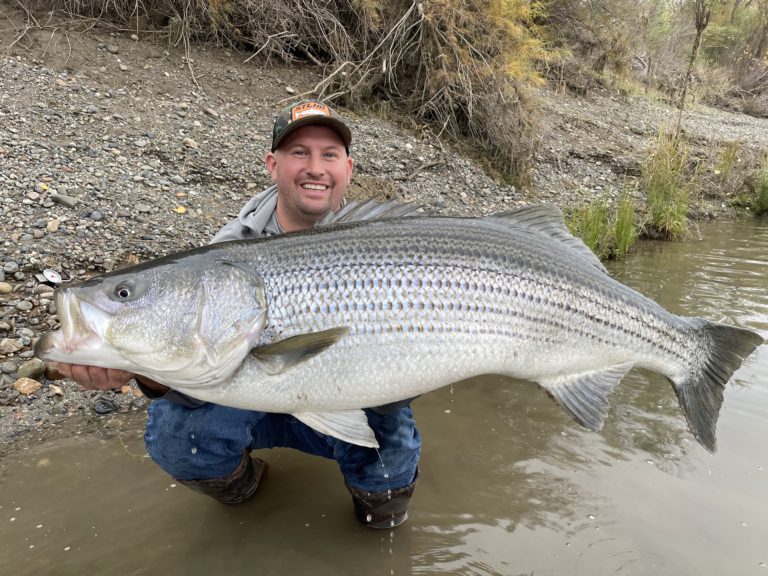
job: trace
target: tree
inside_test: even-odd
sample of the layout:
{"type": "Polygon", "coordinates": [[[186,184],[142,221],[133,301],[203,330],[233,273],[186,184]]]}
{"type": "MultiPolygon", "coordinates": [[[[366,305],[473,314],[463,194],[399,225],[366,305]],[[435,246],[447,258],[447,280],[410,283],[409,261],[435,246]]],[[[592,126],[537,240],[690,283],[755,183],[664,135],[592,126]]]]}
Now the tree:
{"type": "Polygon", "coordinates": [[[709,23],[711,12],[710,6],[708,0],[695,0],[695,6],[694,19],[696,32],[687,70],[684,80],[683,87],[678,106],[679,110],[674,135],[675,140],[677,140],[681,129],[682,117],[689,85],[694,63],[700,47],[702,34],[709,23]]]}

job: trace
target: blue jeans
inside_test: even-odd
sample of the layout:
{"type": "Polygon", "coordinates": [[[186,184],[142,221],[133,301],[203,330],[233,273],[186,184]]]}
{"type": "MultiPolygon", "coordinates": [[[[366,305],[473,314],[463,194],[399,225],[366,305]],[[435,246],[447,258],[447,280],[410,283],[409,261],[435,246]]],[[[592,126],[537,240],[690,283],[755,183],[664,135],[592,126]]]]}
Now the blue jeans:
{"type": "Polygon", "coordinates": [[[193,408],[158,398],[150,406],[145,439],[147,450],[152,459],[173,477],[182,480],[200,480],[226,477],[233,472],[242,459],[244,452],[262,448],[289,447],[311,454],[336,460],[347,484],[358,489],[373,492],[392,490],[409,485],[415,478],[420,455],[420,438],[410,407],[401,408],[384,415],[365,409],[370,424],[380,445],[379,450],[357,446],[317,432],[289,415],[242,410],[209,403],[193,408]]]}

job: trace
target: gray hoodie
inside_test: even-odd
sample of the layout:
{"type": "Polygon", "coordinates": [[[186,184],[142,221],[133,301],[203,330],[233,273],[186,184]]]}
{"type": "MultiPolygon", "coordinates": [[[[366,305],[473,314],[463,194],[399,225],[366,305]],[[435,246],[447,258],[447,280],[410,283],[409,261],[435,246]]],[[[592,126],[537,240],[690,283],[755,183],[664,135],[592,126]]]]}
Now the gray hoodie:
{"type": "Polygon", "coordinates": [[[249,200],[240,211],[238,217],[227,224],[212,238],[211,243],[235,240],[240,240],[266,236],[273,236],[283,233],[277,220],[276,212],[277,200],[277,186],[273,185],[249,200]]]}

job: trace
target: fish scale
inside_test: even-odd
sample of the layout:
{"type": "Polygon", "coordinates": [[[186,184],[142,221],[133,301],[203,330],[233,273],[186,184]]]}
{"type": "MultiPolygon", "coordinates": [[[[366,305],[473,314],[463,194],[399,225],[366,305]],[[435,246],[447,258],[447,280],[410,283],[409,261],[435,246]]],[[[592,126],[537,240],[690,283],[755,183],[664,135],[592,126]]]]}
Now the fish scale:
{"type": "MultiPolygon", "coordinates": [[[[361,408],[388,405],[479,374],[496,373],[535,381],[579,423],[597,430],[603,425],[610,391],[632,367],[646,368],[666,376],[672,384],[693,434],[707,449],[714,450],[716,421],[728,378],[763,339],[749,330],[675,315],[611,277],[591,252],[565,229],[560,212],[553,207],[531,207],[484,218],[409,217],[367,220],[363,210],[348,209],[314,230],[263,239],[216,244],[109,274],[57,295],[57,305],[77,327],[112,325],[135,327],[121,343],[146,337],[146,350],[157,350],[155,362],[146,351],[139,358],[103,339],[103,365],[130,369],[199,399],[241,408],[292,414],[320,432],[363,445],[377,445],[361,408]],[[154,330],[141,323],[156,308],[164,309],[165,330],[154,330]],[[201,319],[194,335],[179,319],[191,310],[201,319]],[[133,289],[129,300],[117,306],[114,295],[119,285],[133,289]],[[229,329],[219,319],[237,320],[229,329]],[[88,301],[88,312],[76,310],[88,301]],[[197,274],[204,282],[190,282],[197,274]]],[[[48,358],[67,361],[57,348],[77,348],[65,335],[51,335],[40,343],[39,352],[48,358]]]]}

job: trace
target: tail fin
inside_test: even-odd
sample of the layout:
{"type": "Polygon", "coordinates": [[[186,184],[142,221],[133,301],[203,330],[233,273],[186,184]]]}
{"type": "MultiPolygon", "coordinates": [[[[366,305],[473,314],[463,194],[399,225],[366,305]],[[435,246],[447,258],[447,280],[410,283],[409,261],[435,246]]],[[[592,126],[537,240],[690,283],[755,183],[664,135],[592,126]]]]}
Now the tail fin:
{"type": "Polygon", "coordinates": [[[732,375],[740,366],[743,360],[765,341],[755,332],[745,329],[707,321],[699,318],[687,318],[694,328],[701,332],[703,345],[700,358],[686,378],[672,383],[682,409],[692,433],[702,446],[712,453],[716,450],[715,428],[723,398],[724,387],[732,375]]]}

